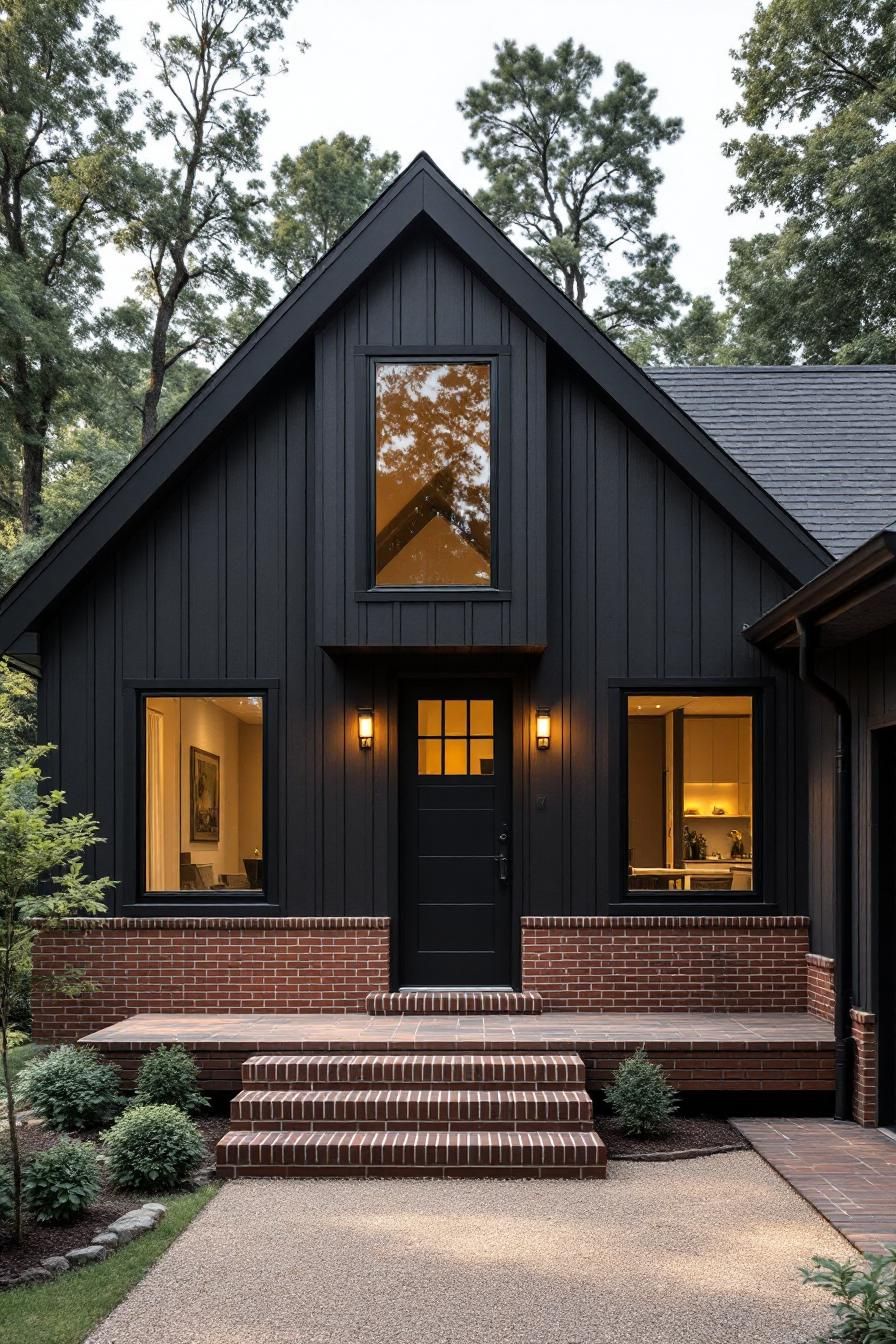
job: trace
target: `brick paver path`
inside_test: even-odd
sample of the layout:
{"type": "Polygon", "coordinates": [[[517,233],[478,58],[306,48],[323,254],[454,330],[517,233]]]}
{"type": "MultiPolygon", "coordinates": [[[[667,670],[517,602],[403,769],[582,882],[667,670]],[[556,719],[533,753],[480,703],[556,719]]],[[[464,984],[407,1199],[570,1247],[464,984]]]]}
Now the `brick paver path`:
{"type": "Polygon", "coordinates": [[[758,1153],[860,1251],[876,1253],[896,1243],[896,1139],[881,1131],[865,1129],[853,1123],[811,1119],[737,1119],[732,1121],[758,1153]]]}

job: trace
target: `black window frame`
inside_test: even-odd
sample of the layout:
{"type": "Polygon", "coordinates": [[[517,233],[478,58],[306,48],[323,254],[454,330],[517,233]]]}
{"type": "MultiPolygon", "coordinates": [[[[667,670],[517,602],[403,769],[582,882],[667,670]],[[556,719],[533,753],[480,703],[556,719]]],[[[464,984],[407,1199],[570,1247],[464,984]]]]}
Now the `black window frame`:
{"type": "Polygon", "coordinates": [[[359,530],[366,540],[359,557],[359,571],[355,578],[357,599],[377,601],[440,600],[456,601],[459,596],[475,600],[507,599],[511,594],[500,582],[504,576],[506,543],[502,532],[507,523],[502,504],[501,459],[510,424],[508,400],[510,385],[507,367],[511,347],[491,344],[462,346],[413,344],[406,346],[356,346],[358,365],[357,385],[362,429],[362,496],[359,502],[363,510],[364,528],[359,530]],[[488,363],[490,370],[490,428],[489,445],[490,467],[490,584],[382,585],[377,583],[376,553],[376,370],[380,364],[488,363]]]}
{"type": "Polygon", "coordinates": [[[610,913],[629,914],[733,915],[754,913],[771,914],[778,908],[773,896],[772,859],[776,845],[774,808],[768,805],[769,788],[775,777],[774,760],[774,682],[770,679],[620,679],[609,684],[615,702],[611,710],[611,761],[615,762],[620,787],[615,799],[611,793],[611,836],[617,839],[614,867],[616,897],[611,896],[610,913]],[[656,892],[628,891],[628,698],[636,694],[678,696],[749,696],[752,701],[752,716],[753,888],[748,891],[701,891],[698,895],[688,890],[656,892]]]}
{"type": "Polygon", "coordinates": [[[277,839],[275,822],[278,766],[278,682],[254,679],[189,681],[171,679],[126,683],[125,694],[129,699],[133,730],[129,737],[134,749],[130,759],[125,762],[126,799],[123,813],[131,835],[124,840],[123,854],[132,846],[136,860],[119,894],[121,915],[143,918],[150,914],[190,917],[203,916],[276,915],[280,913],[277,839]],[[262,735],[262,840],[264,860],[264,885],[260,893],[242,889],[208,891],[146,891],[146,700],[151,698],[222,697],[257,696],[263,700],[262,735]]]}

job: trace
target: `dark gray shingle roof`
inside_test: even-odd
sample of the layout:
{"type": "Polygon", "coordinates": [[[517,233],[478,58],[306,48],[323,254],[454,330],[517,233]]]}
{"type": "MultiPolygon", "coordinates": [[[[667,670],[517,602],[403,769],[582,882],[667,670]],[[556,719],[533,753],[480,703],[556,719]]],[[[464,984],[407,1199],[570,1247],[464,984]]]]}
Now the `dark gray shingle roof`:
{"type": "Polygon", "coordinates": [[[676,367],[647,369],[657,384],[835,557],[842,556],[896,519],[896,366],[836,366],[754,367],[676,367]]]}

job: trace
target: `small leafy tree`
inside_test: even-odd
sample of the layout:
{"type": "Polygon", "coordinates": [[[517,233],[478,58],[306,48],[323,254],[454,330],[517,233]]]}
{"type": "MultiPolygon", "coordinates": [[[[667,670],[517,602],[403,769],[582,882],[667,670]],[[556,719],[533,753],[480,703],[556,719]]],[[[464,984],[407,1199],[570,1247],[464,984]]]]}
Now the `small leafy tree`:
{"type": "Polygon", "coordinates": [[[814,1268],[801,1270],[804,1282],[827,1290],[833,1297],[832,1307],[837,1322],[830,1331],[818,1339],[818,1344],[888,1344],[896,1338],[896,1247],[891,1247],[882,1255],[867,1255],[865,1265],[851,1260],[843,1262],[824,1257],[813,1257],[814,1268]]]}
{"type": "MultiPolygon", "coordinates": [[[[5,1092],[13,1182],[15,1238],[22,1239],[22,1168],[15,1121],[15,1108],[9,1058],[10,1006],[17,975],[28,963],[39,920],[44,928],[52,927],[65,917],[105,913],[105,897],[112,884],[107,877],[92,878],[84,869],[83,852],[101,841],[96,820],[89,814],[61,815],[66,796],[60,789],[47,789],[40,762],[52,748],[45,745],[32,748],[0,773],[0,1054],[5,1092]]],[[[45,980],[41,986],[72,997],[91,987],[81,974],[72,968],[45,980]]]]}

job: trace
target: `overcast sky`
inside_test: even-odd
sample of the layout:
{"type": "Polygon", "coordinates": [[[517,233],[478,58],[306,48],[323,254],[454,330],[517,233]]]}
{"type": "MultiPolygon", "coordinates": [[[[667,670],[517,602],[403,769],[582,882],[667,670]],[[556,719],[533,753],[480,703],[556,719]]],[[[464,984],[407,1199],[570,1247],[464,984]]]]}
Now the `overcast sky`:
{"type": "MultiPolygon", "coordinates": [[[[666,177],[659,194],[659,225],[678,240],[677,275],[692,293],[714,292],[725,271],[729,238],[761,228],[759,219],[725,213],[733,167],[719,152],[724,131],[716,116],[721,107],[734,101],[729,51],[750,23],[756,0],[299,0],[288,28],[289,73],[271,79],[266,100],[271,119],[264,138],[265,166],[311,139],[341,131],[369,135],[376,149],[398,149],[404,163],[424,149],[462,188],[476,190],[477,170],[462,163],[468,132],[455,104],[466,88],[490,75],[494,44],[507,37],[550,50],[567,35],[598,53],[609,71],[617,60],[628,60],[658,89],[657,112],[683,117],[685,132],[677,144],[664,150],[660,162],[666,177]],[[303,37],[311,44],[306,54],[296,54],[295,43],[303,37]]],[[[124,54],[138,65],[143,85],[148,77],[140,38],[149,17],[165,18],[163,0],[108,0],[121,25],[124,54]]],[[[124,288],[131,263],[111,258],[111,289],[124,288]]]]}

